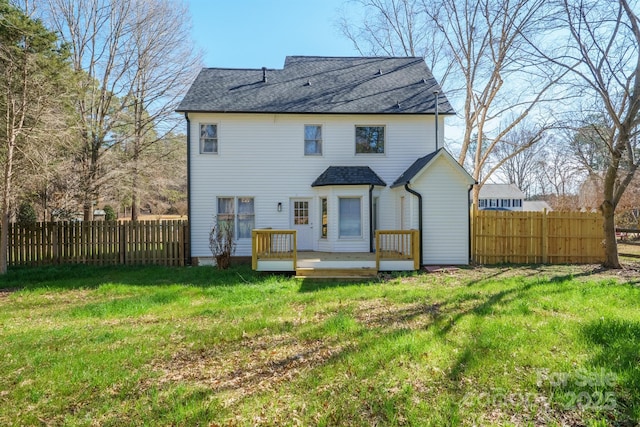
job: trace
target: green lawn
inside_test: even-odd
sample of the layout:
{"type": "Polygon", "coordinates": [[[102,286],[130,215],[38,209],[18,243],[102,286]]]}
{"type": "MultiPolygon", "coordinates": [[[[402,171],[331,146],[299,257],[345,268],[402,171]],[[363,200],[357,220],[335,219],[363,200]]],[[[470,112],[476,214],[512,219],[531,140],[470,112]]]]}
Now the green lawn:
{"type": "Polygon", "coordinates": [[[470,425],[636,425],[640,420],[640,283],[635,275],[594,274],[580,267],[499,267],[402,276],[386,275],[373,282],[300,282],[284,276],[258,274],[242,266],[223,273],[211,268],[108,267],[75,267],[12,269],[0,282],[0,408],[0,425],[470,425]]]}

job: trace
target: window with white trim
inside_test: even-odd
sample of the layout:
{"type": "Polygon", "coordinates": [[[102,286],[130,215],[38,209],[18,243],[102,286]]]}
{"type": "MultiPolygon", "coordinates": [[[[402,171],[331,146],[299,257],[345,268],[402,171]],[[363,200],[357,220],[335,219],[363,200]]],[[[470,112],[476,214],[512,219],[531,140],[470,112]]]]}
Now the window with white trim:
{"type": "Polygon", "coordinates": [[[356,154],[385,154],[385,126],[356,126],[355,131],[355,150],[356,154]]]}
{"type": "Polygon", "coordinates": [[[328,235],[328,210],[327,199],[328,198],[324,197],[320,199],[321,212],[321,238],[322,238],[326,239],[328,235]]]}
{"type": "Polygon", "coordinates": [[[514,199],[512,205],[514,207],[522,207],[522,199],[514,199]]]}
{"type": "Polygon", "coordinates": [[[498,207],[498,199],[489,199],[489,207],[498,207]]]}
{"type": "Polygon", "coordinates": [[[487,207],[486,206],[486,201],[487,203],[486,199],[480,199],[478,203],[478,207],[481,208],[487,207]]]}
{"type": "Polygon", "coordinates": [[[218,128],[217,124],[200,124],[200,153],[207,154],[218,154],[218,128]]]}
{"type": "Polygon", "coordinates": [[[358,197],[343,197],[339,199],[339,237],[361,237],[362,235],[361,198],[358,197]]]}
{"type": "Polygon", "coordinates": [[[240,239],[251,238],[251,233],[255,226],[255,220],[254,197],[219,197],[217,200],[217,221],[219,226],[223,227],[228,227],[234,231],[234,235],[236,239],[240,239]]]}
{"type": "Polygon", "coordinates": [[[304,154],[307,156],[317,156],[322,155],[322,125],[305,125],[304,130],[304,154]]]}
{"type": "Polygon", "coordinates": [[[506,208],[510,208],[511,206],[511,199],[501,199],[501,207],[506,208]]]}

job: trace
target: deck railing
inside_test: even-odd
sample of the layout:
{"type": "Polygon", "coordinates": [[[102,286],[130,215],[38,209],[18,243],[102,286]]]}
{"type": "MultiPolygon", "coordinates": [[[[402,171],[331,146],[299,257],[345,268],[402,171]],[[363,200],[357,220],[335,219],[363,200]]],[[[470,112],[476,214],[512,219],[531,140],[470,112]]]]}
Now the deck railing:
{"type": "MultiPolygon", "coordinates": [[[[267,261],[291,261],[294,270],[297,264],[296,230],[253,229],[252,234],[252,268],[256,270],[264,268],[259,266],[259,262],[264,260],[265,264],[276,264],[281,267],[280,263],[266,263],[267,261]]],[[[399,269],[406,269],[406,261],[413,262],[413,268],[417,271],[420,267],[420,253],[419,234],[418,230],[377,230],[375,234],[376,260],[376,266],[379,271],[381,261],[403,261],[404,267],[399,269]]]]}
{"type": "Polygon", "coordinates": [[[420,255],[419,234],[419,230],[376,230],[375,236],[376,242],[376,265],[379,267],[381,260],[413,260],[415,269],[418,270],[420,267],[420,255]]]}
{"type": "Polygon", "coordinates": [[[286,261],[291,260],[295,269],[297,261],[296,230],[253,229],[252,234],[252,269],[257,270],[259,260],[271,260],[286,261]]]}

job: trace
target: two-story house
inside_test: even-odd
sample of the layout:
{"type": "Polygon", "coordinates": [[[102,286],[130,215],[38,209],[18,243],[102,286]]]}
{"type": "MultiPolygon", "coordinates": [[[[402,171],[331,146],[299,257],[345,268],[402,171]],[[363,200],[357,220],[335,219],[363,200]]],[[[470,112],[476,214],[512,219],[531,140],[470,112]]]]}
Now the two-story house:
{"type": "Polygon", "coordinates": [[[521,211],[523,210],[523,201],[525,197],[524,193],[514,184],[484,184],[479,191],[478,210],[498,210],[521,211]]]}
{"type": "Polygon", "coordinates": [[[379,58],[307,57],[286,57],[283,69],[241,69],[207,68],[202,70],[178,108],[187,119],[189,208],[192,258],[211,258],[208,244],[209,232],[216,218],[233,222],[237,256],[252,256],[252,229],[296,230],[298,251],[315,251],[319,253],[371,253],[375,251],[375,230],[420,230],[420,264],[467,264],[469,260],[469,191],[474,181],[443,147],[443,116],[453,114],[453,110],[422,58],[379,58]]]}

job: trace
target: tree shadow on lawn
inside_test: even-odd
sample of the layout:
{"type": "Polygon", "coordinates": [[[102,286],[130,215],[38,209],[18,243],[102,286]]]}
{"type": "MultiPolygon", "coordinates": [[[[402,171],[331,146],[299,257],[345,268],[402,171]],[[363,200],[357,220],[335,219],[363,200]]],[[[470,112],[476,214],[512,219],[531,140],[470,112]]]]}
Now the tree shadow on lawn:
{"type": "MultiPolygon", "coordinates": [[[[163,382],[183,379],[185,371],[191,373],[187,380],[211,387],[217,392],[230,392],[234,402],[258,392],[264,392],[284,380],[288,382],[299,380],[304,389],[305,380],[316,377],[317,369],[327,366],[334,366],[333,373],[343,364],[349,365],[364,356],[367,361],[356,376],[345,382],[320,383],[319,390],[328,395],[354,393],[353,385],[377,376],[384,371],[395,367],[395,361],[412,351],[412,339],[407,337],[415,332],[434,329],[437,336],[445,336],[451,333],[454,326],[467,316],[477,316],[482,319],[494,315],[499,304],[512,305],[519,299],[527,300],[531,292],[547,286],[554,286],[569,278],[561,277],[557,281],[543,280],[512,284],[509,288],[465,300],[455,297],[431,303],[424,301],[406,304],[393,303],[383,299],[354,301],[347,312],[353,317],[357,326],[335,335],[325,335],[324,328],[328,319],[318,319],[306,333],[294,327],[285,337],[266,334],[242,340],[231,345],[232,348],[247,349],[258,357],[250,358],[234,349],[228,354],[222,348],[194,351],[182,349],[167,363],[161,364],[163,382]],[[234,366],[230,368],[218,370],[214,366],[234,366]]],[[[471,337],[460,346],[456,360],[448,368],[447,380],[441,386],[453,401],[462,402],[469,391],[463,380],[467,371],[481,363],[486,352],[494,351],[475,337],[471,337]]],[[[464,406],[457,404],[435,409],[445,416],[461,417],[465,412],[464,406]]],[[[358,394],[363,413],[370,413],[364,397],[358,394]]],[[[552,292],[563,292],[554,288],[552,292]]],[[[413,406],[407,401],[407,408],[413,406]]],[[[341,286],[339,281],[333,286],[341,286]]],[[[419,342],[414,345],[422,348],[419,342]]]]}
{"type": "Polygon", "coordinates": [[[229,286],[252,284],[256,285],[274,280],[271,276],[260,274],[251,270],[250,266],[241,265],[233,266],[227,270],[219,270],[214,267],[203,266],[197,267],[186,266],[182,267],[150,266],[95,266],[79,264],[68,265],[35,267],[11,267],[5,276],[0,276],[0,289],[15,291],[20,290],[54,289],[59,290],[84,289],[94,289],[106,284],[119,284],[135,286],[155,286],[178,285],[206,287],[229,286]]]}

